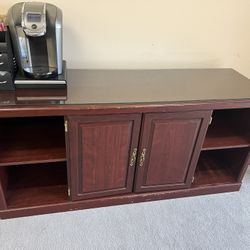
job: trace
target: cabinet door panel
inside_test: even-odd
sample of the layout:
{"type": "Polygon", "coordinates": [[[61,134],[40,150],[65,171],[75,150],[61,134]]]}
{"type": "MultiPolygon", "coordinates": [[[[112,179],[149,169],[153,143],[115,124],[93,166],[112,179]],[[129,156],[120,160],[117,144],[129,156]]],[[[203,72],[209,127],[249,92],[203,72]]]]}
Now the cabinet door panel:
{"type": "Polygon", "coordinates": [[[136,114],[130,115],[110,115],[87,117],[69,117],[69,129],[71,178],[71,183],[72,199],[80,199],[104,196],[121,193],[132,192],[132,184],[134,175],[135,163],[130,166],[129,159],[134,149],[137,148],[139,133],[141,116],[136,114]]]}
{"type": "Polygon", "coordinates": [[[211,112],[184,112],[181,113],[146,114],[144,118],[142,135],[141,138],[140,152],[145,152],[145,160],[142,167],[138,164],[136,179],[136,184],[135,188],[137,192],[144,191],[148,191],[165,190],[179,188],[184,188],[190,186],[195,167],[198,159],[198,155],[200,151],[211,112]]]}

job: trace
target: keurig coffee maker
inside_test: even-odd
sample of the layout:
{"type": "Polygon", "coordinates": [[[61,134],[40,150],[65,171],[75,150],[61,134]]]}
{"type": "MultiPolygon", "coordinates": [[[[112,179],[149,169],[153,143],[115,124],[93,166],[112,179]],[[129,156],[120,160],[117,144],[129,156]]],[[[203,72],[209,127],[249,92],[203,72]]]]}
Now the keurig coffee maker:
{"type": "Polygon", "coordinates": [[[18,73],[15,80],[15,87],[59,87],[66,85],[65,73],[66,75],[65,63],[62,57],[62,14],[61,10],[52,4],[37,2],[24,2],[16,4],[9,9],[7,16],[7,23],[11,36],[18,67],[18,73]]]}

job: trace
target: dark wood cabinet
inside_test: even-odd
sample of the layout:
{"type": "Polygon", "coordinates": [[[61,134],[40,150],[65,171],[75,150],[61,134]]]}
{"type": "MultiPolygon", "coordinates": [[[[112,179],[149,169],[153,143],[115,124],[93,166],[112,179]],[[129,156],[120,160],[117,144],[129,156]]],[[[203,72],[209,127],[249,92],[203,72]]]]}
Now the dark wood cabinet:
{"type": "Polygon", "coordinates": [[[68,117],[68,127],[69,149],[70,159],[71,181],[71,196],[73,200],[83,199],[132,192],[132,188],[135,168],[135,160],[138,142],[141,114],[128,114],[126,115],[109,115],[68,117]]]}
{"type": "Polygon", "coordinates": [[[135,184],[135,191],[138,192],[162,190],[185,188],[190,186],[198,159],[199,154],[209,121],[211,112],[207,111],[208,112],[190,112],[168,113],[157,113],[147,114],[144,116],[143,123],[140,147],[140,157],[137,166],[137,170],[135,184]]]}
{"type": "Polygon", "coordinates": [[[8,218],[131,203],[225,192],[239,191],[242,179],[250,162],[250,80],[231,69],[188,70],[68,70],[68,87],[65,93],[55,89],[5,92],[0,92],[0,218],[8,218]]]}
{"type": "Polygon", "coordinates": [[[142,130],[140,133],[141,121],[141,115],[137,114],[123,115],[75,116],[68,117],[68,136],[70,160],[71,182],[71,198],[75,200],[132,192],[132,188],[134,180],[135,163],[137,162],[137,172],[135,182],[135,192],[185,188],[190,186],[198,159],[199,154],[211,114],[210,110],[205,112],[152,113],[144,115],[142,130]],[[137,151],[139,135],[140,134],[140,144],[139,157],[137,157],[137,151]]]}

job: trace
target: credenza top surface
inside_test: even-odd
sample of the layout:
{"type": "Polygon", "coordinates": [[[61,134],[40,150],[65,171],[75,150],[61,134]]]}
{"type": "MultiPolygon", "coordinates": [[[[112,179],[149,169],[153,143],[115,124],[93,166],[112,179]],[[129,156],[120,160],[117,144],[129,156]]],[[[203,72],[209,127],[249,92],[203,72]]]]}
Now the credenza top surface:
{"type": "Polygon", "coordinates": [[[21,89],[14,91],[0,91],[0,106],[11,105],[35,105],[39,104],[62,105],[89,104],[116,104],[174,102],[208,101],[239,100],[250,99],[250,80],[232,69],[185,69],[139,70],[90,70],[68,69],[67,74],[67,91],[61,89],[39,90],[33,90],[21,89]]]}

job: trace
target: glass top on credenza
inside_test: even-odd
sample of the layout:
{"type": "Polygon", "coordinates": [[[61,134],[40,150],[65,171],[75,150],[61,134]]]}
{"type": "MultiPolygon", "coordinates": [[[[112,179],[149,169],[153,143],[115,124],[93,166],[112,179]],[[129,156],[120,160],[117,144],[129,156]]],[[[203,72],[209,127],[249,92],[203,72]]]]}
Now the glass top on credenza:
{"type": "Polygon", "coordinates": [[[116,104],[147,103],[178,102],[236,100],[250,99],[250,80],[232,69],[185,69],[139,70],[90,70],[68,69],[67,74],[67,88],[63,89],[18,89],[14,91],[0,91],[0,106],[13,105],[64,105],[99,104],[116,104]]]}

